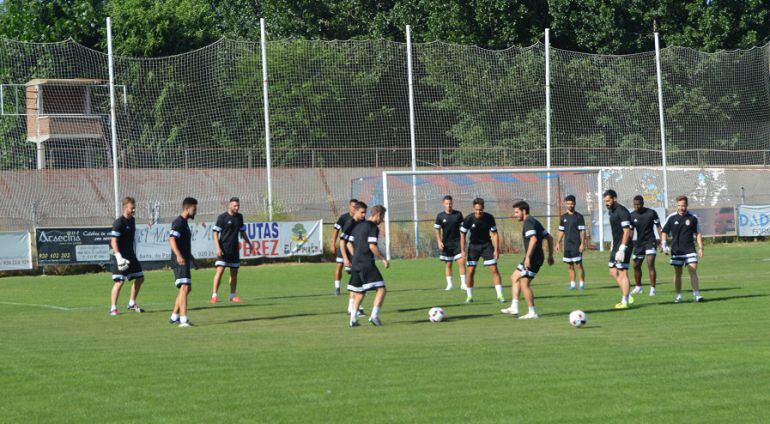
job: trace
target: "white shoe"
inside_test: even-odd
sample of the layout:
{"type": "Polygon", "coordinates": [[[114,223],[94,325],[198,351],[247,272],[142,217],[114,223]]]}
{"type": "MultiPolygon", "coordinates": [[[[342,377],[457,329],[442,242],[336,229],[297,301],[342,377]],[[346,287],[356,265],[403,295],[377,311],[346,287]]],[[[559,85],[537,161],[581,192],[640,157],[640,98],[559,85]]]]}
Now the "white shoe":
{"type": "Polygon", "coordinates": [[[447,291],[451,291],[453,289],[453,285],[450,284],[446,286],[445,290],[447,291]]]}
{"type": "Polygon", "coordinates": [[[650,288],[649,295],[650,296],[652,297],[656,295],[656,290],[653,286],[653,288],[650,288]]]}
{"type": "Polygon", "coordinates": [[[191,327],[191,324],[188,322],[183,322],[185,323],[181,323],[177,326],[180,328],[184,328],[191,327]]]}
{"type": "Polygon", "coordinates": [[[630,294],[634,295],[635,294],[639,294],[643,293],[643,291],[642,286],[635,286],[633,290],[632,290],[630,294]]]}
{"type": "Polygon", "coordinates": [[[519,317],[518,319],[526,320],[527,319],[535,319],[539,318],[538,314],[536,313],[526,313],[528,314],[519,317]]]}
{"type": "Polygon", "coordinates": [[[518,308],[510,307],[509,308],[501,309],[500,311],[502,314],[517,315],[519,314],[518,308]]]}
{"type": "Polygon", "coordinates": [[[682,298],[681,294],[679,295],[677,295],[674,301],[674,303],[682,303],[682,298]]]}

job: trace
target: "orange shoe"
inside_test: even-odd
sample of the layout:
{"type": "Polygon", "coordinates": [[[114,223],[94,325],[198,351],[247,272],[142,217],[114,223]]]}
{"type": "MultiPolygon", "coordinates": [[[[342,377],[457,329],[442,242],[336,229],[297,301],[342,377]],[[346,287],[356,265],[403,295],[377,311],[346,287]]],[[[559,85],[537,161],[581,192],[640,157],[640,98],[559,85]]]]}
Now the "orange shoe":
{"type": "Polygon", "coordinates": [[[212,296],[209,302],[209,303],[214,304],[218,302],[218,297],[216,296],[212,296]]]}
{"type": "Polygon", "coordinates": [[[232,303],[242,303],[242,299],[240,297],[236,296],[235,296],[230,299],[231,304],[232,303]]]}

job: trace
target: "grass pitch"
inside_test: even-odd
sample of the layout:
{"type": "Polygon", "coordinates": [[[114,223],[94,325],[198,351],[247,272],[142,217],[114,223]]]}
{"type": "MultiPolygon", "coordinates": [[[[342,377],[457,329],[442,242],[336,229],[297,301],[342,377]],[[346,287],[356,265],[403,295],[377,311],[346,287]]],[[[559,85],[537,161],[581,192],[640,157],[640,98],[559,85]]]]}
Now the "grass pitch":
{"type": "MultiPolygon", "coordinates": [[[[672,271],[662,255],[658,258],[659,284],[658,297],[638,296],[632,310],[613,311],[620,293],[607,274],[607,253],[587,254],[587,290],[582,293],[566,291],[566,267],[560,263],[541,270],[534,287],[541,320],[522,321],[500,314],[487,270],[479,269],[475,304],[466,305],[461,291],[445,292],[442,265],[436,260],[396,260],[384,274],[390,291],[382,315],[385,327],[347,328],[346,296],[331,296],[333,264],[272,265],[242,268],[239,292],[247,303],[208,305],[213,270],[194,271],[190,318],[196,327],[183,329],[167,323],[175,293],[171,271],[149,271],[139,302],[148,312],[110,317],[107,313],[111,283],[109,274],[5,278],[0,283],[0,421],[7,422],[431,422],[764,422],[770,412],[770,244],[708,245],[699,271],[706,303],[696,305],[687,291],[684,304],[673,304],[672,271]],[[588,312],[588,326],[577,330],[568,325],[568,313],[576,308],[588,312]],[[427,321],[427,310],[442,305],[448,321],[436,324],[427,321]]],[[[510,295],[508,278],[520,258],[506,255],[500,263],[508,299],[510,295]]],[[[129,295],[125,286],[119,303],[123,309],[129,295]]],[[[219,293],[226,299],[226,282],[219,293]]],[[[368,312],[372,295],[364,301],[368,312]]]]}

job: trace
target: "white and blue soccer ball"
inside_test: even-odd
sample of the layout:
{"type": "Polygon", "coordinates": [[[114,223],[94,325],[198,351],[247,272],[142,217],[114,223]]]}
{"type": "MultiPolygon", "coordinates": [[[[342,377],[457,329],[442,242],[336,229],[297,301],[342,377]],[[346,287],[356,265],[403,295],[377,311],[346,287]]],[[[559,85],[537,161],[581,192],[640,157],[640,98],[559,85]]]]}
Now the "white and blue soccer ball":
{"type": "Polygon", "coordinates": [[[439,307],[434,307],[429,310],[428,318],[430,322],[440,322],[444,320],[445,318],[445,313],[443,309],[439,307]]]}
{"type": "Polygon", "coordinates": [[[570,313],[569,317],[569,321],[572,326],[578,328],[586,324],[587,322],[587,317],[586,313],[580,310],[575,310],[570,313]]]}

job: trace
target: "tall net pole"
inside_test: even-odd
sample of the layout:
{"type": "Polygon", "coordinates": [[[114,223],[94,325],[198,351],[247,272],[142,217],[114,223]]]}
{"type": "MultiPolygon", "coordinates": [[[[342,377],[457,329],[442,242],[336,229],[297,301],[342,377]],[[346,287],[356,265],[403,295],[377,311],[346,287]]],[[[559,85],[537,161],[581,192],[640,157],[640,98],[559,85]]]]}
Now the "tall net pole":
{"type": "Polygon", "coordinates": [[[260,22],[262,71],[263,87],[263,106],[265,126],[265,146],[268,200],[268,220],[273,221],[273,207],[272,184],[272,170],[271,151],[270,136],[269,113],[268,86],[268,73],[266,49],[266,39],[265,20],[261,17],[260,22]]]}
{"type": "Polygon", "coordinates": [[[664,186],[663,207],[668,208],[668,189],[667,166],[666,136],[665,131],[664,109],[663,102],[662,79],[660,55],[659,38],[658,32],[654,32],[655,50],[656,70],[657,78],[658,106],[660,127],[661,147],[662,164],[663,182],[664,186]]]}
{"type": "MultiPolygon", "coordinates": [[[[412,172],[416,172],[416,143],[414,103],[413,82],[412,54],[411,33],[411,28],[408,24],[406,27],[407,53],[408,83],[409,103],[410,141],[411,139],[411,152],[412,172]]],[[[418,218],[416,177],[413,173],[412,178],[413,210],[413,220],[415,248],[415,255],[417,256],[419,252],[419,241],[418,218]]]]}
{"type": "Polygon", "coordinates": [[[115,93],[114,80],[114,61],[112,41],[111,17],[107,17],[106,21],[108,56],[109,82],[110,104],[110,128],[112,148],[113,182],[114,197],[115,217],[120,216],[121,212],[119,197],[119,178],[118,165],[117,142],[116,115],[115,93]]]}
{"type": "MultiPolygon", "coordinates": [[[[551,120],[550,97],[550,32],[547,27],[545,30],[545,91],[546,101],[545,105],[546,119],[546,168],[550,169],[552,164],[551,163],[551,120]]],[[[547,177],[547,230],[551,233],[551,218],[552,212],[551,185],[550,172],[547,177]]]]}

